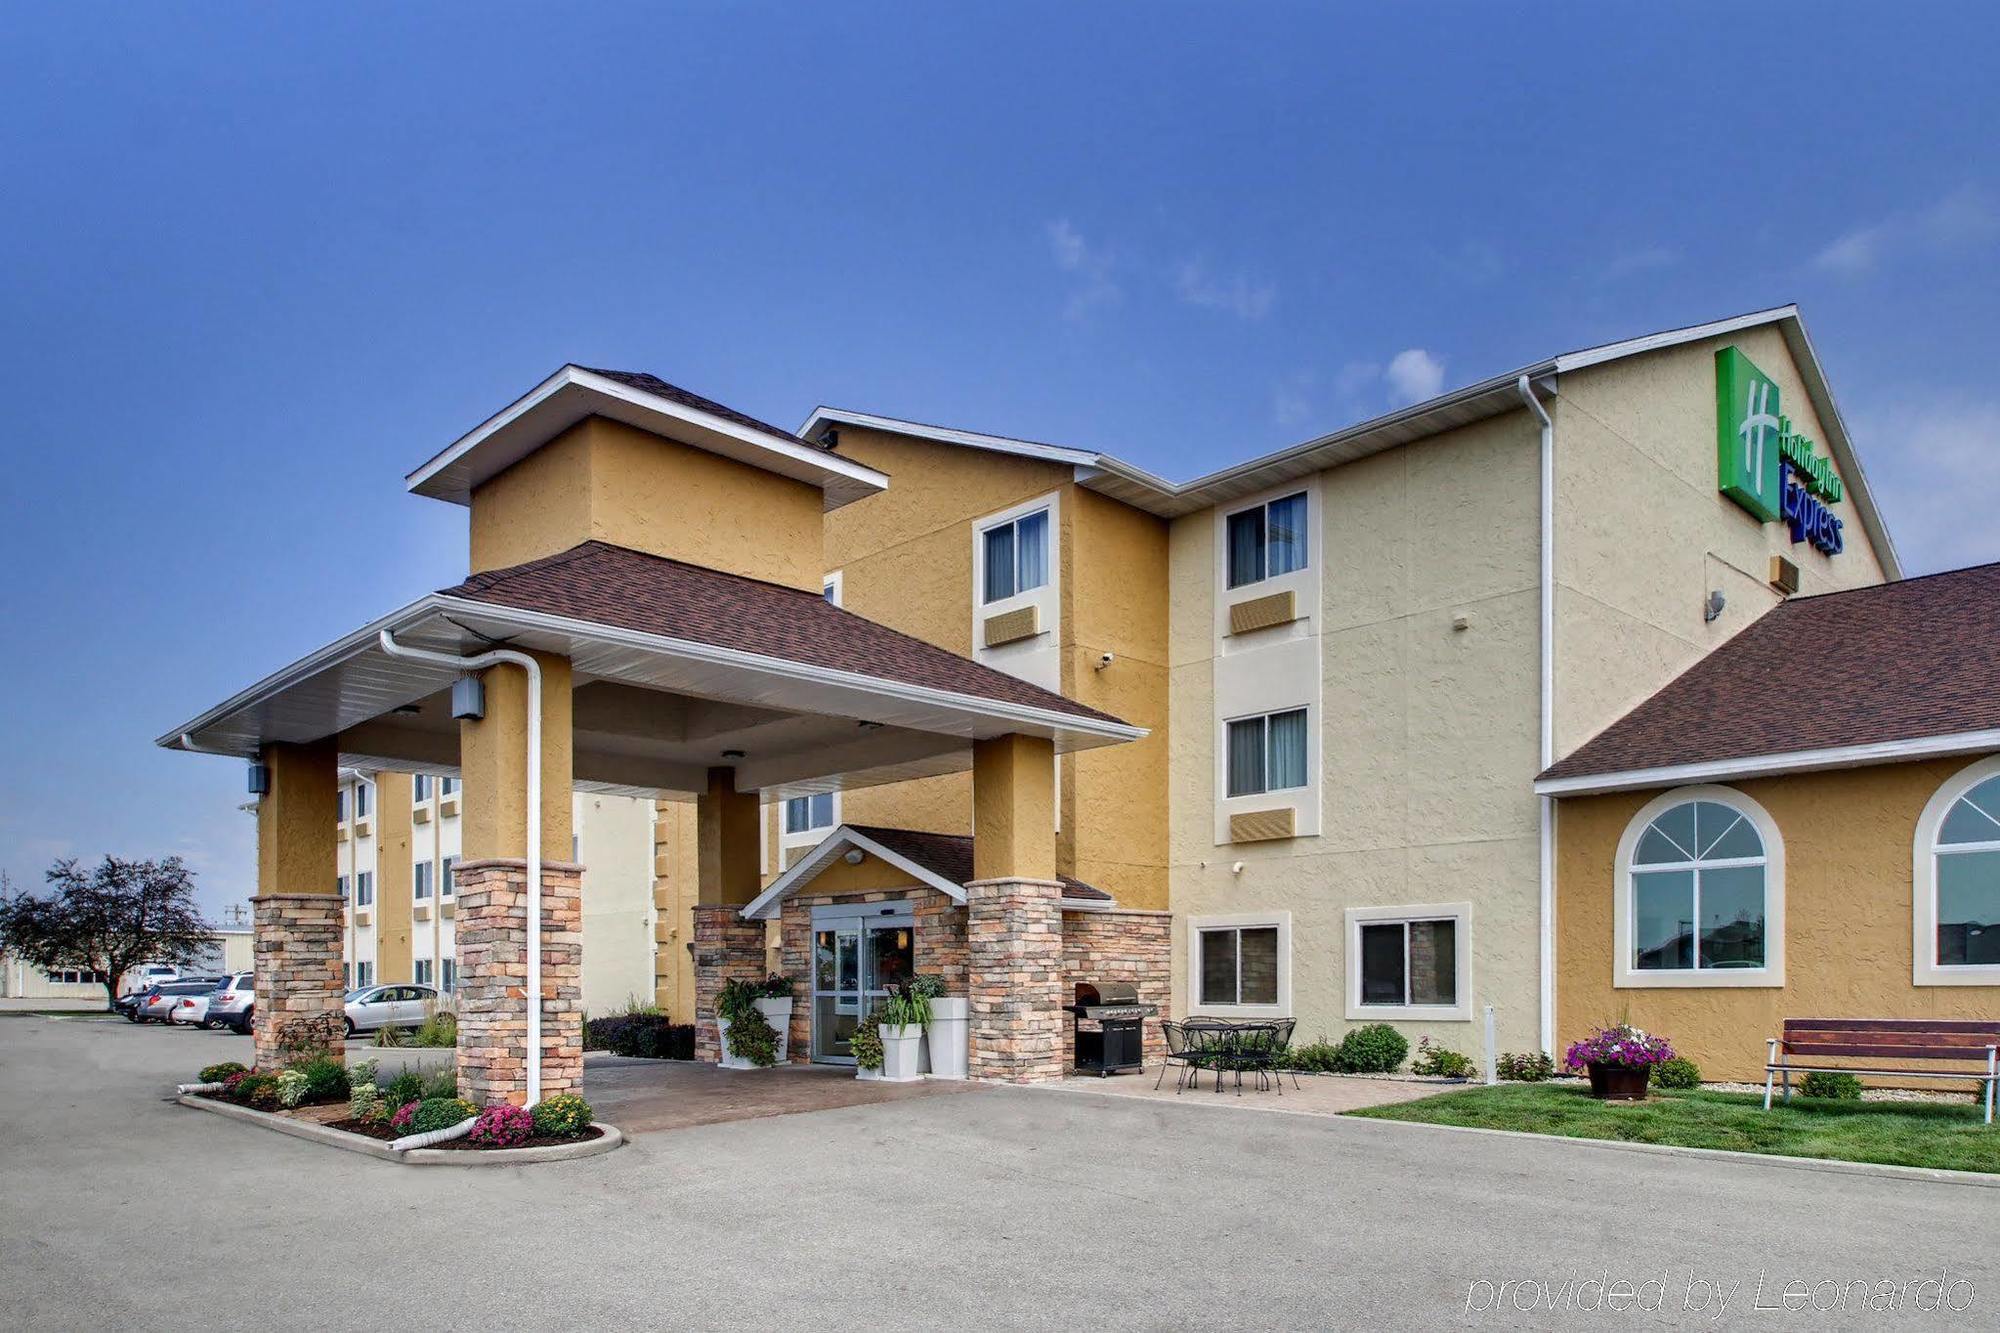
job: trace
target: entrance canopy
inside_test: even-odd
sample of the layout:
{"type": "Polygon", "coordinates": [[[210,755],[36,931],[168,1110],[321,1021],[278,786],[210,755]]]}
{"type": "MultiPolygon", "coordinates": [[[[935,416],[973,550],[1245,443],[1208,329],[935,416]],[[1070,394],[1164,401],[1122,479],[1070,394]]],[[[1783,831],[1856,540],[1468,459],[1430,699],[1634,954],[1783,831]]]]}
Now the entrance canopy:
{"type": "MultiPolygon", "coordinates": [[[[974,878],[974,837],[876,826],[844,824],[835,829],[806,856],[783,872],[765,891],[740,911],[745,919],[777,919],[787,898],[808,888],[827,868],[853,853],[877,858],[909,877],[913,884],[936,889],[962,907],[967,901],[964,885],[974,878]]],[[[1060,906],[1068,910],[1102,910],[1115,906],[1111,895],[1071,877],[1058,875],[1062,888],[1060,906]]]]}
{"type": "Polygon", "coordinates": [[[453,774],[459,766],[459,725],[450,712],[452,670],[388,655],[379,642],[385,630],[405,645],[464,656],[501,645],[559,655],[573,664],[573,773],[578,789],[673,798],[705,789],[709,769],[733,766],[737,790],[796,795],[960,771],[971,765],[971,742],[1011,734],[1048,738],[1058,753],[1139,739],[1145,730],[833,606],[818,595],[591,540],[554,556],[484,573],[419,599],[321,648],[158,739],[163,747],[253,757],[270,743],[305,743],[337,735],[342,765],[453,774]]]}

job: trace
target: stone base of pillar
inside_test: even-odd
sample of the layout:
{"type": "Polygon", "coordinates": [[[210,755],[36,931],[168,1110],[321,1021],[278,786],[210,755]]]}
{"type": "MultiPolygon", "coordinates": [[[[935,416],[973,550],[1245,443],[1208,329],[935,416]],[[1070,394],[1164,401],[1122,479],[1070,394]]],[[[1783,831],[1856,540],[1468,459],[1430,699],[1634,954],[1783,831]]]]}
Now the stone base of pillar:
{"type": "Polygon", "coordinates": [[[969,1076],[1018,1084],[1060,1079],[1064,1074],[1062,993],[1063,946],[1060,901],[1062,887],[1058,882],[1026,879],[994,879],[966,884],[969,1018],[969,1076]]]}
{"type": "MultiPolygon", "coordinates": [[[[458,862],[455,871],[456,1008],[458,1021],[457,1068],[459,1095],[477,1106],[528,1103],[530,1095],[527,1079],[527,866],[522,859],[489,859],[458,862]]],[[[545,862],[542,868],[541,1049],[541,1099],[583,1091],[580,864],[545,862]]]]}
{"type": "Polygon", "coordinates": [[[341,1053],[344,1022],[342,951],[344,902],[334,893],[279,893],[252,897],[256,1010],[254,1022],[255,1063],[260,1069],[276,1070],[291,1061],[317,1054],[341,1053]]]}
{"type": "Polygon", "coordinates": [[[695,1003],[695,1060],[719,1064],[722,1053],[716,1006],[722,986],[731,979],[758,981],[766,975],[766,924],[760,920],[743,920],[739,906],[700,904],[693,907],[695,1003]]]}

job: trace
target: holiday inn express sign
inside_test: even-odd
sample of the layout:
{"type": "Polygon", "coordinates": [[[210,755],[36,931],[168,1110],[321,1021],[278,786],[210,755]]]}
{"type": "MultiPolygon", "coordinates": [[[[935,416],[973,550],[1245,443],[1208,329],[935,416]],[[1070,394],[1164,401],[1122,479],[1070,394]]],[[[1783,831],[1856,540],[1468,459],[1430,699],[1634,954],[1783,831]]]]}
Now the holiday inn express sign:
{"type": "Polygon", "coordinates": [[[1828,556],[1843,550],[1842,521],[1827,507],[1842,500],[1844,488],[1829,459],[1816,453],[1811,438],[1797,433],[1781,409],[1779,386],[1733,345],[1716,352],[1718,423],[1718,485],[1722,493],[1764,523],[1782,519],[1789,526],[1793,543],[1808,541],[1828,556]]]}

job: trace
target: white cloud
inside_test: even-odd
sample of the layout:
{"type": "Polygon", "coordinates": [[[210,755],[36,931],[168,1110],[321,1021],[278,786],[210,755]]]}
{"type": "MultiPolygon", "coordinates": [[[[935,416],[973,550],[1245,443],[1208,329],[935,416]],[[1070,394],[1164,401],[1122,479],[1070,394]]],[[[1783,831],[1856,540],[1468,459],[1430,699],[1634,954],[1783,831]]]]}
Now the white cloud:
{"type": "Polygon", "coordinates": [[[1048,243],[1058,268],[1074,277],[1075,281],[1064,307],[1064,318],[1072,322],[1085,321],[1096,308],[1117,302],[1122,294],[1112,275],[1113,262],[1110,255],[1090,246],[1081,233],[1068,219],[1058,219],[1047,224],[1045,230],[1048,243]]]}
{"type": "Polygon", "coordinates": [[[1870,471],[1870,478],[1907,572],[1922,573],[2000,559],[2000,528],[1984,520],[1978,498],[2000,492],[2000,402],[1948,397],[1856,413],[1856,436],[1870,471]]]}
{"type": "Polygon", "coordinates": [[[1436,396],[1442,389],[1444,370],[1443,362],[1422,348],[1411,348],[1400,352],[1389,362],[1384,374],[1392,395],[1399,404],[1413,403],[1436,396]]]}
{"type": "Polygon", "coordinates": [[[1178,267],[1175,281],[1176,295],[1186,304],[1225,311],[1247,321],[1259,320],[1268,315],[1276,299],[1276,289],[1272,284],[1254,280],[1241,272],[1224,279],[1211,275],[1201,260],[1186,260],[1178,267]]]}
{"type": "Polygon", "coordinates": [[[1873,271],[1883,260],[1912,253],[1946,253],[1975,246],[2000,236],[2000,209],[1989,194],[1976,186],[1964,186],[1924,208],[1896,213],[1877,221],[1852,228],[1822,248],[1812,261],[1819,269],[1845,277],[1855,277],[1873,271]]]}
{"type": "Polygon", "coordinates": [[[1273,416],[1279,426],[1289,429],[1301,427],[1315,415],[1318,409],[1315,398],[1318,376],[1310,371],[1303,371],[1288,377],[1277,385],[1273,394],[1273,416]]]}

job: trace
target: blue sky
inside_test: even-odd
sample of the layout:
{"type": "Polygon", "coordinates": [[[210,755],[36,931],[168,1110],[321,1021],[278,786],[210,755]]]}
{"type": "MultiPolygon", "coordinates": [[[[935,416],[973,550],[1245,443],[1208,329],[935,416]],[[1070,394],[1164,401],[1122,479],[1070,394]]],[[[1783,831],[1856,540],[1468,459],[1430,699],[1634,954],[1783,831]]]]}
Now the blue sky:
{"type": "Polygon", "coordinates": [[[821,402],[1105,449],[1180,479],[1560,350],[1794,300],[1801,302],[1911,572],[2000,558],[1990,507],[2000,445],[2000,146],[1993,11],[1933,4],[1913,23],[1865,6],[1151,5],[696,5],[9,6],[0,11],[0,360],[4,360],[0,719],[0,866],[31,887],[55,855],[186,855],[216,909],[250,891],[252,840],[239,763],[156,752],[150,738],[272,668],[463,571],[464,510],[404,495],[405,471],[566,360],[647,370],[787,426],[821,402]]]}

